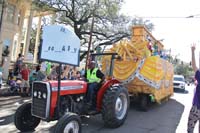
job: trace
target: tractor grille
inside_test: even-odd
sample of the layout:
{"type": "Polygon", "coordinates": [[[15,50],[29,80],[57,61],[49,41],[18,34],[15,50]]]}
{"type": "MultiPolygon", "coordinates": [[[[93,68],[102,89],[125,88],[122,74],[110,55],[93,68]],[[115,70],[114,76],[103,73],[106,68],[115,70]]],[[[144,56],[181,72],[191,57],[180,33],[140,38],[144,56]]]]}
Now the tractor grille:
{"type": "Polygon", "coordinates": [[[47,116],[47,112],[48,112],[47,108],[47,104],[48,96],[49,95],[47,89],[47,85],[46,83],[38,82],[34,82],[33,87],[32,102],[32,114],[41,118],[46,118],[47,116]]]}

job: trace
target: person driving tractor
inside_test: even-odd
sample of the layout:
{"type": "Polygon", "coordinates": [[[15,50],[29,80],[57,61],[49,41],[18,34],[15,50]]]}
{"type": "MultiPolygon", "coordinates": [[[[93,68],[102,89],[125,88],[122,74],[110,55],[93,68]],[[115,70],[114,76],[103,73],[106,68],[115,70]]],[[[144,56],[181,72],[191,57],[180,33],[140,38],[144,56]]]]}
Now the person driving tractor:
{"type": "Polygon", "coordinates": [[[91,109],[94,109],[95,103],[93,99],[94,95],[95,95],[99,88],[99,85],[104,81],[105,77],[103,73],[96,67],[95,66],[95,61],[89,61],[88,68],[85,73],[85,77],[88,83],[88,91],[86,95],[86,101],[91,107],[91,109]]]}

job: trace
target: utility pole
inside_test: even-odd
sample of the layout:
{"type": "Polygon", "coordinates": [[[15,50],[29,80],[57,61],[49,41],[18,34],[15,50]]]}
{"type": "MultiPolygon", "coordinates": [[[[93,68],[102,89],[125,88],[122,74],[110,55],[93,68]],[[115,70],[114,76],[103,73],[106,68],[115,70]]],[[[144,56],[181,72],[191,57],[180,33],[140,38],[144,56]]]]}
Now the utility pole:
{"type": "Polygon", "coordinates": [[[90,52],[90,49],[92,41],[92,36],[94,24],[94,17],[93,15],[92,21],[90,33],[90,35],[88,47],[87,55],[86,59],[86,63],[85,70],[87,70],[87,67],[89,58],[90,54],[89,56],[90,52]]]}

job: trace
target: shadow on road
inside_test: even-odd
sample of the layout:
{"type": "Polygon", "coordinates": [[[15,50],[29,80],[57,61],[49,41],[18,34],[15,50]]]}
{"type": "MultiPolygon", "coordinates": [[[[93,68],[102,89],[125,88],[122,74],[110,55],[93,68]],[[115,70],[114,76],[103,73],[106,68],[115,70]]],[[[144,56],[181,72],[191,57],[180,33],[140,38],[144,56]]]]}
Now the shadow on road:
{"type": "Polygon", "coordinates": [[[29,97],[23,98],[19,96],[15,96],[13,97],[0,97],[0,108],[6,108],[3,106],[11,106],[15,104],[23,104],[25,101],[31,99],[29,97]]]}
{"type": "Polygon", "coordinates": [[[174,93],[187,94],[190,92],[187,90],[183,90],[185,91],[178,89],[174,89],[174,93]]]}
{"type": "MultiPolygon", "coordinates": [[[[138,128],[138,127],[145,130],[144,132],[157,133],[175,133],[176,131],[176,129],[180,121],[182,114],[184,111],[184,105],[173,99],[169,99],[171,100],[164,102],[161,104],[154,104],[151,106],[149,108],[148,112],[144,112],[138,111],[138,109],[132,103],[131,107],[128,120],[135,119],[135,120],[131,122],[131,124],[138,128]]],[[[139,132],[133,132],[136,133],[141,133],[139,132]]]]}
{"type": "Polygon", "coordinates": [[[174,99],[170,99],[170,100],[159,105],[155,104],[150,107],[148,112],[142,112],[137,110],[133,104],[130,106],[129,113],[125,122],[121,127],[114,129],[107,128],[104,124],[101,115],[95,116],[90,117],[92,118],[86,118],[82,119],[83,125],[83,133],[175,133],[183,112],[184,110],[184,105],[183,105],[175,100],[174,99]]]}
{"type": "Polygon", "coordinates": [[[19,93],[15,92],[10,92],[8,88],[6,89],[0,90],[0,97],[13,96],[19,96],[19,93]]]}
{"type": "Polygon", "coordinates": [[[12,114],[7,116],[1,117],[0,118],[0,126],[7,125],[13,122],[14,116],[14,114],[12,114]]]}
{"type": "MultiPolygon", "coordinates": [[[[143,112],[139,111],[136,109],[136,105],[132,104],[130,107],[129,112],[127,118],[125,122],[121,127],[114,129],[107,128],[104,124],[103,120],[102,119],[101,114],[95,116],[87,117],[83,117],[82,120],[82,133],[175,133],[183,112],[184,110],[184,106],[175,100],[174,99],[170,99],[170,100],[159,105],[157,104],[153,105],[150,107],[148,112],[143,112]]],[[[37,133],[42,132],[49,133],[53,132],[55,127],[56,121],[48,123],[46,122],[41,122],[39,126],[35,129],[37,130],[28,133],[37,133]]],[[[13,120],[13,113],[12,115],[4,116],[6,117],[1,117],[0,120],[3,119],[5,120],[1,122],[0,121],[0,125],[5,125],[9,124],[14,121],[13,120]]],[[[13,126],[13,128],[9,131],[12,133],[20,132],[13,126]]]]}

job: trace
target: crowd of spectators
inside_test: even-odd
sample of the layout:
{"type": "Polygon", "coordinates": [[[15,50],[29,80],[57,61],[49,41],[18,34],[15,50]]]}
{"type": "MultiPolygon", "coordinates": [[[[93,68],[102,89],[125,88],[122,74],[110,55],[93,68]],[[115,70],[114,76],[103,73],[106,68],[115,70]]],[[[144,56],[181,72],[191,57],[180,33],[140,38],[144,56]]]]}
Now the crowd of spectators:
{"type": "MultiPolygon", "coordinates": [[[[33,82],[36,81],[37,81],[58,80],[59,72],[59,66],[58,64],[54,64],[50,62],[45,61],[41,63],[36,65],[32,64],[27,64],[23,62],[24,58],[23,59],[23,55],[19,54],[13,70],[12,74],[9,75],[9,80],[8,84],[10,85],[19,86],[19,92],[21,93],[25,93],[25,95],[29,95],[30,93],[30,87],[31,87],[33,82]]],[[[78,67],[67,65],[62,65],[61,72],[61,80],[80,80],[85,74],[85,72],[83,68],[82,68],[80,72],[78,67]]]]}

